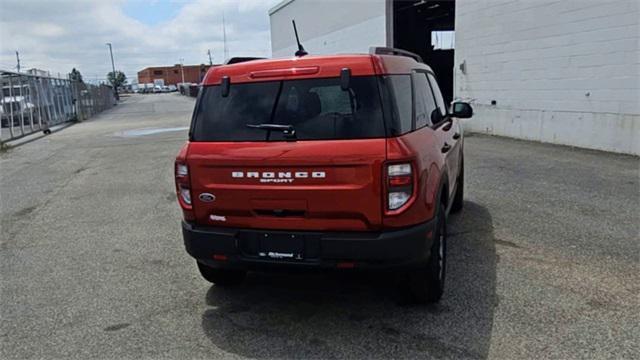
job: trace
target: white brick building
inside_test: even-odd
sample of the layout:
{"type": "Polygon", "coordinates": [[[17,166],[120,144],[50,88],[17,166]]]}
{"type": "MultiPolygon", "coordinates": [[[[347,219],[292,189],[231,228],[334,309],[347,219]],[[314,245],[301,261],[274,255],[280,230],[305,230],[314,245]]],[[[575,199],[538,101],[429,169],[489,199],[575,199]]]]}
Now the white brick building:
{"type": "Polygon", "coordinates": [[[476,116],[466,123],[466,127],[474,131],[525,139],[640,155],[640,0],[472,0],[438,1],[359,0],[351,1],[285,0],[270,11],[273,57],[291,56],[295,49],[295,40],[291,26],[291,19],[296,19],[304,47],[312,54],[366,52],[370,46],[394,46],[419,53],[435,69],[442,87],[452,97],[474,100],[476,116]],[[439,48],[431,37],[455,29],[455,51],[439,48]]]}

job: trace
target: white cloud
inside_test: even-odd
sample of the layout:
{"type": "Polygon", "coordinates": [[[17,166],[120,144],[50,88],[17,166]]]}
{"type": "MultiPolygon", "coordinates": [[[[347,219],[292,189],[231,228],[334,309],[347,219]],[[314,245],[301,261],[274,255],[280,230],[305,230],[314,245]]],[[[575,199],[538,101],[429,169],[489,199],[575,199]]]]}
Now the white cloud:
{"type": "Polygon", "coordinates": [[[186,3],[173,19],[151,26],[127,16],[122,9],[124,1],[76,0],[37,1],[33,0],[1,0],[0,5],[0,68],[10,69],[15,67],[15,50],[20,51],[23,69],[35,67],[57,73],[66,74],[74,67],[78,68],[86,79],[104,78],[111,67],[106,41],[113,44],[116,67],[131,77],[144,67],[156,65],[172,65],[184,58],[186,64],[208,63],[207,49],[211,49],[215,62],[221,62],[223,58],[222,14],[225,14],[228,47],[230,56],[270,56],[269,22],[267,10],[279,0],[247,0],[243,1],[219,0],[196,0],[186,3]]]}
{"type": "Polygon", "coordinates": [[[27,29],[31,34],[32,36],[37,37],[45,37],[43,38],[52,37],[56,37],[63,36],[66,32],[64,28],[54,23],[36,23],[31,26],[27,29]]]}

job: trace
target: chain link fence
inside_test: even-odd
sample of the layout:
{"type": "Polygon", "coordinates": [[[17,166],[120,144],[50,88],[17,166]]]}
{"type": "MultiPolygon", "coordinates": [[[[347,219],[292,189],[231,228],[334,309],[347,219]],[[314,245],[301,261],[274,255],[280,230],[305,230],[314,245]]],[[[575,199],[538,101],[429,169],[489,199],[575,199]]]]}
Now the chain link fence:
{"type": "Polygon", "coordinates": [[[0,142],[4,142],[22,137],[39,131],[48,132],[50,127],[71,121],[81,121],[89,118],[94,115],[115,105],[116,102],[112,87],[104,85],[96,86],[66,79],[26,74],[0,70],[0,84],[2,88],[2,97],[0,101],[1,122],[0,127],[0,142]]]}

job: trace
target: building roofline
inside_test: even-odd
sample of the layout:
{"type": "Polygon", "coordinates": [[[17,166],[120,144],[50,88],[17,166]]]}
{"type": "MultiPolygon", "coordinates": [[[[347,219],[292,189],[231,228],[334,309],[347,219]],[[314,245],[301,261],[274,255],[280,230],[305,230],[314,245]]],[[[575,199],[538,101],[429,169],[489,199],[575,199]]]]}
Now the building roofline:
{"type": "Polygon", "coordinates": [[[277,4],[270,9],[269,10],[268,12],[269,16],[270,16],[277,12],[291,3],[296,0],[283,0],[277,4]]]}

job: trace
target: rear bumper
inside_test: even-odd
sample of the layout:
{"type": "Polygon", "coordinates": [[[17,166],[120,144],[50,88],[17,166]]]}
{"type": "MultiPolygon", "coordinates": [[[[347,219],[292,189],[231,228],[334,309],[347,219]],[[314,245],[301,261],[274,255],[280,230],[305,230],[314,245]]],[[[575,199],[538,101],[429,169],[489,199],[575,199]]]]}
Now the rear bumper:
{"type": "Polygon", "coordinates": [[[433,237],[435,220],[399,230],[376,232],[338,232],[261,230],[198,226],[182,221],[182,229],[185,246],[188,253],[198,261],[213,267],[257,270],[274,267],[321,268],[354,267],[358,268],[395,267],[409,266],[426,262],[430,254],[433,237]]]}

